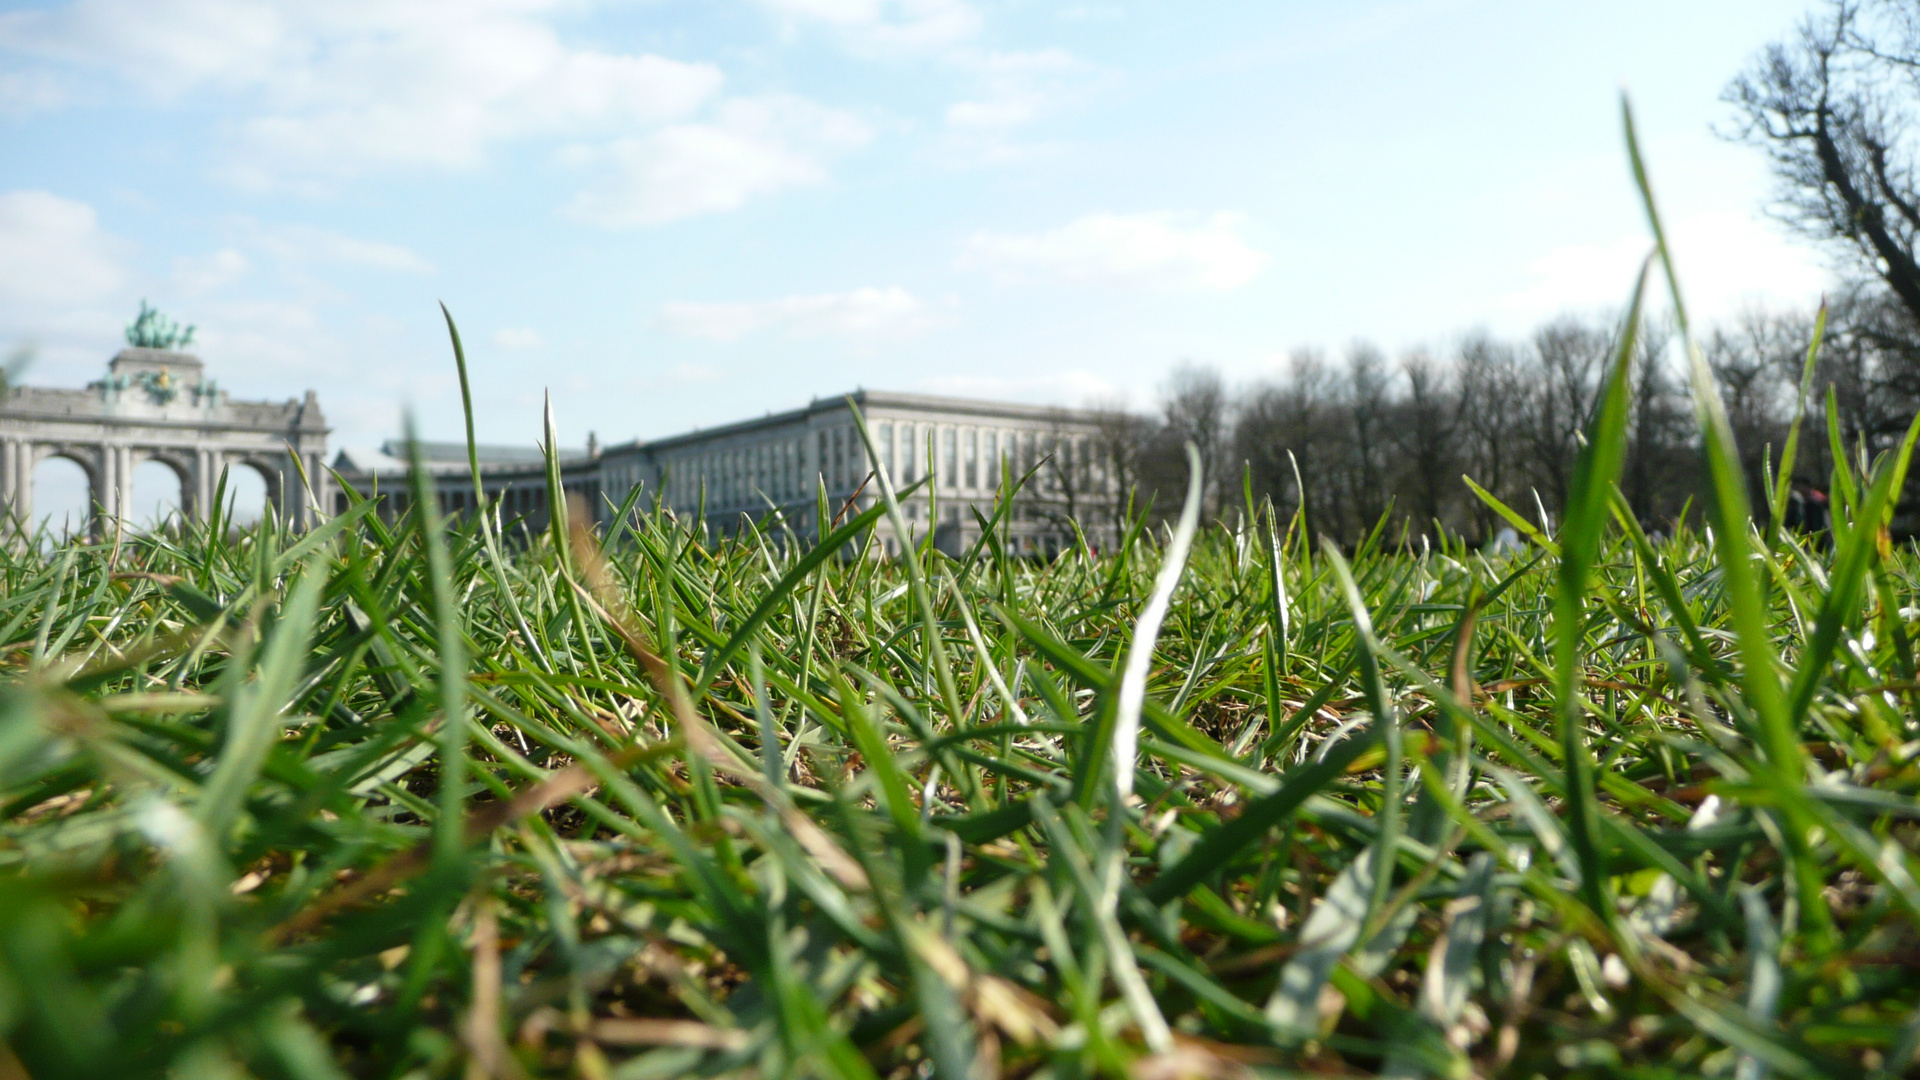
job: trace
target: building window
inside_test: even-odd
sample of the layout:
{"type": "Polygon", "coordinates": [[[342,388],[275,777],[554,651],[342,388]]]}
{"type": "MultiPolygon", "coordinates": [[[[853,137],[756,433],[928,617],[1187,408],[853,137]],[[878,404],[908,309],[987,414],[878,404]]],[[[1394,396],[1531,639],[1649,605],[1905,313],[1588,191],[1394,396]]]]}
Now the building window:
{"type": "Polygon", "coordinates": [[[915,430],[914,425],[904,424],[900,427],[900,451],[901,469],[899,480],[904,485],[914,482],[917,458],[915,430]]]}
{"type": "Polygon", "coordinates": [[[890,479],[897,480],[898,476],[895,467],[895,458],[893,440],[894,432],[891,423],[883,423],[878,426],[878,437],[882,466],[890,479]]]}
{"type": "Polygon", "coordinates": [[[990,431],[985,433],[986,483],[989,488],[998,488],[1000,481],[999,436],[997,432],[990,431]]]}
{"type": "Polygon", "coordinates": [[[979,485],[979,432],[975,429],[969,429],[965,434],[964,442],[965,452],[965,467],[964,471],[965,487],[970,490],[977,489],[979,485]]]}
{"type": "Polygon", "coordinates": [[[949,426],[943,428],[941,472],[943,485],[950,489],[957,488],[958,481],[957,429],[949,426]]]}

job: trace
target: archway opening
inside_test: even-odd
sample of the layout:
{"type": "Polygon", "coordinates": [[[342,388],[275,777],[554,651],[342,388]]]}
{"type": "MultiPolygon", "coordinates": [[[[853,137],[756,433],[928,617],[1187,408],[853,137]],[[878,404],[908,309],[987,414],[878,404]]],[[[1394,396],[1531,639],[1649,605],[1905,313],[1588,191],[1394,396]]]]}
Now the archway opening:
{"type": "Polygon", "coordinates": [[[131,479],[129,503],[125,509],[126,522],[129,527],[143,531],[160,527],[180,516],[183,500],[183,486],[179,476],[172,467],[161,461],[149,459],[134,467],[131,479]]]}
{"type": "Polygon", "coordinates": [[[88,531],[92,517],[93,501],[90,478],[84,467],[69,458],[56,456],[47,458],[34,467],[32,505],[34,520],[28,524],[35,530],[44,528],[49,539],[57,542],[69,537],[83,535],[88,531]]]}
{"type": "Polygon", "coordinates": [[[234,464],[225,469],[225,506],[223,512],[233,527],[251,527],[263,519],[268,503],[270,489],[262,472],[250,464],[234,464]]]}

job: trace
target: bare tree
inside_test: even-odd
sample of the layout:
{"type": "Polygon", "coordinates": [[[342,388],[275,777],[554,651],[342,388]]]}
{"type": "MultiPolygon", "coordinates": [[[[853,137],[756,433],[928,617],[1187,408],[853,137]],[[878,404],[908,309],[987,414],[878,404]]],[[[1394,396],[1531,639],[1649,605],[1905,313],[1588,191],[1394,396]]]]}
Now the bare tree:
{"type": "Polygon", "coordinates": [[[1749,307],[1730,325],[1713,330],[1703,350],[1725,406],[1756,506],[1765,505],[1764,464],[1770,452],[1782,447],[1811,326],[1804,318],[1749,307]]]}
{"type": "Polygon", "coordinates": [[[1815,400],[1808,403],[1812,415],[1824,416],[1826,391],[1831,387],[1837,408],[1836,420],[1848,443],[1863,442],[1870,453],[1889,448],[1897,440],[1920,405],[1920,320],[1894,297],[1879,288],[1857,287],[1842,291],[1832,302],[1827,333],[1816,375],[1815,400]]]}
{"type": "Polygon", "coordinates": [[[1093,402],[1089,407],[1095,414],[1095,432],[1089,452],[1104,470],[1113,495],[1112,516],[1116,535],[1125,532],[1128,501],[1142,486],[1141,459],[1154,436],[1154,424],[1150,419],[1127,410],[1124,400],[1111,399],[1093,402]]]}
{"type": "MultiPolygon", "coordinates": [[[[1477,483],[1510,505],[1525,490],[1518,484],[1525,472],[1525,452],[1516,436],[1515,414],[1525,410],[1534,392],[1521,366],[1518,348],[1495,339],[1482,329],[1462,338],[1455,353],[1455,368],[1460,400],[1458,434],[1462,467],[1477,483]]],[[[1478,524],[1477,534],[1485,538],[1498,526],[1497,515],[1476,498],[1468,516],[1478,524]]]]}
{"type": "Polygon", "coordinates": [[[1386,511],[1388,498],[1385,455],[1388,448],[1390,391],[1383,356],[1377,347],[1365,342],[1356,342],[1348,354],[1347,406],[1351,424],[1351,457],[1347,486],[1362,529],[1371,527],[1386,511]]]}
{"type": "Polygon", "coordinates": [[[1264,497],[1284,512],[1305,509],[1310,534],[1342,535],[1343,528],[1343,482],[1334,465],[1342,459],[1346,438],[1345,418],[1334,415],[1334,390],[1323,357],[1311,348],[1294,351],[1284,380],[1256,383],[1239,409],[1234,434],[1235,460],[1246,462],[1255,496],[1264,497]]]}
{"type": "Polygon", "coordinates": [[[1093,464],[1090,460],[1092,441],[1078,438],[1078,429],[1065,410],[1050,411],[1046,433],[1037,436],[1034,453],[1037,459],[1028,466],[1036,471],[1024,499],[1015,500],[1016,511],[1022,510],[1033,519],[1045,520],[1061,526],[1081,522],[1081,513],[1087,503],[1093,478],[1093,464]]]}
{"type": "Polygon", "coordinates": [[[1538,367],[1540,381],[1535,392],[1529,433],[1532,444],[1532,463],[1536,484],[1552,505],[1563,506],[1569,494],[1572,466],[1578,452],[1580,438],[1592,414],[1601,373],[1612,350],[1612,333],[1607,329],[1568,315],[1537,330],[1533,342],[1533,358],[1538,367]]]}
{"type": "Polygon", "coordinates": [[[1199,451],[1204,475],[1202,510],[1210,516],[1218,512],[1223,478],[1221,474],[1227,445],[1229,415],[1226,391],[1220,375],[1214,368],[1183,361],[1176,366],[1163,390],[1163,406],[1168,430],[1180,440],[1193,443],[1199,451]]]}
{"type": "Polygon", "coordinates": [[[1407,496],[1418,517],[1414,526],[1424,532],[1442,522],[1445,497],[1455,489],[1455,431],[1458,424],[1458,411],[1451,381],[1436,360],[1424,350],[1417,350],[1403,358],[1402,369],[1407,385],[1407,397],[1402,410],[1404,421],[1395,426],[1394,441],[1398,447],[1407,477],[1407,496]]]}
{"type": "Polygon", "coordinates": [[[1910,312],[1920,317],[1920,266],[1915,245],[1920,242],[1920,179],[1916,179],[1913,123],[1920,100],[1920,10],[1909,0],[1827,0],[1820,13],[1808,16],[1787,39],[1769,46],[1725,91],[1724,98],[1738,110],[1739,122],[1729,134],[1766,150],[1776,179],[1778,214],[1805,234],[1836,249],[1864,276],[1880,278],[1910,312]]]}
{"type": "Polygon", "coordinates": [[[1690,491],[1695,457],[1691,446],[1693,422],[1689,398],[1679,389],[1684,383],[1673,375],[1667,358],[1675,332],[1671,319],[1661,318],[1644,319],[1636,335],[1634,399],[1628,453],[1621,483],[1630,508],[1638,520],[1648,525],[1683,502],[1690,491]]]}

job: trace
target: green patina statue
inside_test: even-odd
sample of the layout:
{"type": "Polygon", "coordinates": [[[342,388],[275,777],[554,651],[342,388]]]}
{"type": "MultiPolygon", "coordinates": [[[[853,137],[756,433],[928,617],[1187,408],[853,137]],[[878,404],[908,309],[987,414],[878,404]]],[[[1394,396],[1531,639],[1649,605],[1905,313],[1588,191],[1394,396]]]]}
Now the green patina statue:
{"type": "Polygon", "coordinates": [[[183,328],[153,308],[143,298],[139,315],[126,329],[126,338],[130,345],[137,347],[174,350],[191,344],[196,328],[190,325],[183,328]]]}

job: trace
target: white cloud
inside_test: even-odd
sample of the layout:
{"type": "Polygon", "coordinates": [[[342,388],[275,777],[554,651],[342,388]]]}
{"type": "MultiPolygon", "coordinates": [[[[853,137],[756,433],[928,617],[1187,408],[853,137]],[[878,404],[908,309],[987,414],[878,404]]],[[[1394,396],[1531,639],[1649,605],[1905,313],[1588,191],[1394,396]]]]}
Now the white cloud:
{"type": "MultiPolygon", "coordinates": [[[[1739,212],[1707,212],[1680,219],[1671,226],[1670,237],[1682,290],[1691,314],[1703,323],[1732,316],[1753,301],[1806,302],[1832,283],[1832,276],[1810,250],[1791,244],[1765,224],[1739,212]]],[[[1631,233],[1608,242],[1566,245],[1552,249],[1526,267],[1532,283],[1499,299],[1500,308],[1538,320],[1568,309],[1618,306],[1626,303],[1641,263],[1653,249],[1651,236],[1631,233]]]]}
{"type": "Polygon", "coordinates": [[[1050,48],[1036,51],[979,55],[964,53],[948,57],[950,65],[970,77],[971,91],[945,108],[944,127],[935,150],[936,159],[950,166],[965,167],[1021,161],[1058,147],[1045,143],[1030,143],[1019,137],[1020,131],[1070,109],[1076,101],[1086,99],[1100,83],[1103,70],[1062,49],[1050,48]]]}
{"type": "Polygon", "coordinates": [[[89,204],[37,190],[18,190],[0,193],[0,302],[25,306],[60,305],[100,300],[115,292],[127,277],[120,258],[124,244],[101,229],[95,211],[89,204]]]}
{"type": "Polygon", "coordinates": [[[1023,53],[992,53],[976,66],[981,92],[971,99],[954,103],[946,111],[946,122],[953,127],[967,129],[1003,129],[1031,122],[1062,92],[1065,80],[1086,74],[1092,67],[1066,51],[1056,48],[1023,53]]]}
{"type": "Polygon", "coordinates": [[[1041,233],[1025,235],[978,233],[968,239],[956,265],[989,270],[1006,281],[1046,276],[1070,281],[1136,284],[1162,288],[1226,290],[1245,284],[1261,271],[1268,256],[1249,245],[1241,235],[1242,217],[1221,213],[1202,220],[1169,213],[1124,215],[1102,213],[1083,216],[1062,227],[1041,233]]]}
{"type": "Polygon", "coordinates": [[[943,323],[942,314],[902,288],[865,287],[841,293],[794,296],[766,302],[715,303],[673,302],[663,305],[659,325],[671,334],[729,342],[756,331],[776,329],[793,336],[820,336],[900,338],[921,332],[943,323]]]}
{"type": "Polygon", "coordinates": [[[245,276],[252,268],[251,262],[240,251],[228,246],[204,257],[183,257],[175,260],[172,278],[173,287],[182,295],[199,296],[212,292],[245,276]]]}
{"type": "Polygon", "coordinates": [[[239,141],[226,175],[260,186],[351,176],[382,166],[474,166],[495,143],[522,137],[587,134],[597,129],[666,122],[690,115],[719,91],[723,74],[710,64],[570,48],[542,17],[561,5],[559,0],[342,0],[321,4],[298,0],[80,0],[63,8],[0,14],[0,47],[39,65],[13,78],[54,78],[63,90],[38,90],[41,100],[99,94],[103,72],[133,85],[143,98],[175,101],[199,92],[243,96],[252,112],[235,125],[239,141]]]}
{"type": "Polygon", "coordinates": [[[599,167],[603,175],[577,196],[567,210],[575,219],[608,227],[650,225],[737,208],[749,199],[793,186],[821,183],[827,179],[826,161],[835,155],[865,144],[873,137],[870,129],[855,116],[788,95],[729,101],[719,107],[712,123],[673,124],[643,138],[618,140],[603,147],[575,147],[565,156],[570,163],[599,167]]]}
{"type": "Polygon", "coordinates": [[[536,330],[531,328],[502,328],[493,335],[493,341],[496,346],[505,349],[514,350],[536,349],[545,345],[544,337],[536,330]]]}
{"type": "Polygon", "coordinates": [[[848,48],[858,53],[890,56],[943,50],[975,36],[981,23],[979,12],[965,0],[761,0],[763,6],[793,22],[810,20],[827,25],[836,31],[848,48]]]}
{"type": "Polygon", "coordinates": [[[277,257],[290,262],[325,261],[396,271],[423,274],[435,273],[435,267],[430,261],[405,246],[357,238],[326,229],[303,225],[268,225],[242,220],[239,230],[248,240],[277,257]]]}
{"type": "MultiPolygon", "coordinates": [[[[326,195],[341,182],[386,169],[475,169],[515,142],[571,140],[565,160],[603,166],[569,207],[574,218],[611,226],[651,224],[736,208],[749,200],[793,185],[823,182],[831,156],[873,138],[864,122],[795,96],[725,99],[722,71],[713,64],[576,46],[562,39],[552,23],[577,0],[76,0],[59,8],[0,13],[0,94],[14,110],[132,97],[147,106],[222,109],[223,146],[209,157],[213,174],[239,187],[326,195]]],[[[876,47],[939,39],[973,17],[971,8],[954,0],[875,0],[874,4],[794,0],[790,15],[823,20],[876,47]]],[[[431,266],[407,250],[339,238],[319,256],[421,273],[431,266]]],[[[314,233],[302,242],[327,247],[327,238],[314,233]]]]}

